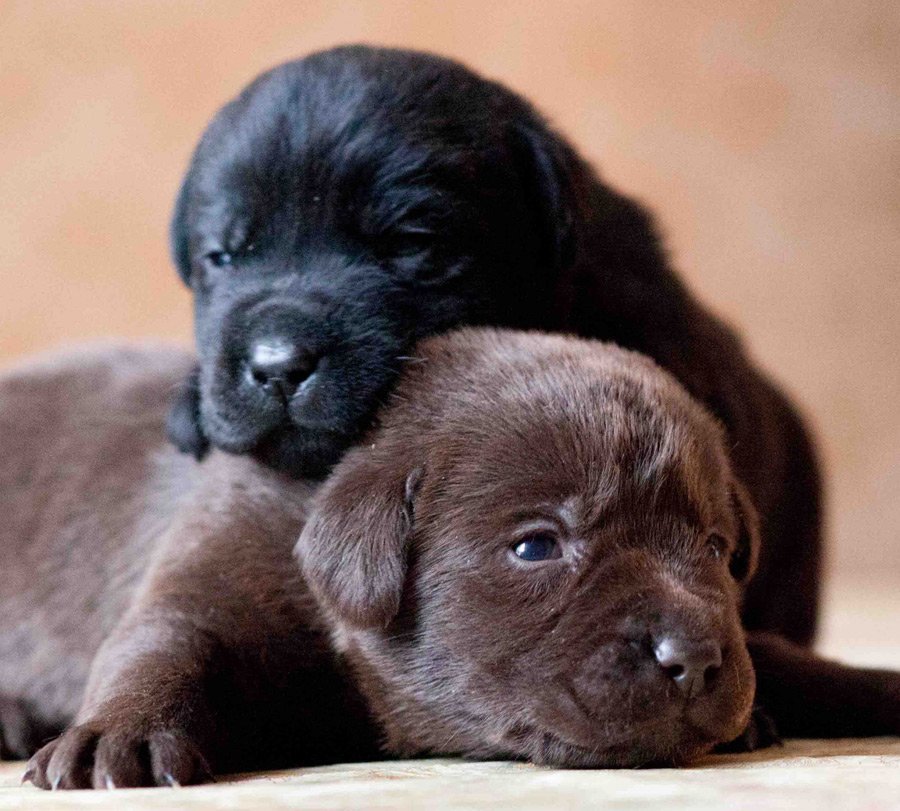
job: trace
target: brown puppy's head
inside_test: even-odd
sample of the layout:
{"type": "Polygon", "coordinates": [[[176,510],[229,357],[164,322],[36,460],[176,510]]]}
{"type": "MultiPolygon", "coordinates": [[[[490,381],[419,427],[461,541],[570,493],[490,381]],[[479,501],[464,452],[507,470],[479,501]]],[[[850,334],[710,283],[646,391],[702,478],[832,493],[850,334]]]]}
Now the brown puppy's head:
{"type": "Polygon", "coordinates": [[[320,492],[297,548],[306,578],[333,622],[335,640],[351,659],[394,753],[458,753],[479,757],[508,756],[567,766],[622,766],[683,762],[739,735],[748,721],[755,681],[737,613],[742,583],[753,571],[757,535],[752,509],[730,469],[721,429],[670,376],[643,357],[599,342],[489,330],[466,330],[423,342],[367,444],[349,453],[320,492]]]}

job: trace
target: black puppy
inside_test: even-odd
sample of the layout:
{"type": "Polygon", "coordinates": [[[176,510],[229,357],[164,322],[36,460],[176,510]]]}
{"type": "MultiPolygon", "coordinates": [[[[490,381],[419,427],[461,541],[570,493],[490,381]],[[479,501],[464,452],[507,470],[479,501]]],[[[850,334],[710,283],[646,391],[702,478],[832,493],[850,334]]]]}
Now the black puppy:
{"type": "Polygon", "coordinates": [[[801,423],[786,400],[751,365],[734,335],[696,302],[670,269],[645,211],[610,189],[522,98],[451,61],[422,53],[356,46],[334,49],[277,67],[257,79],[215,117],[198,146],[177,202],[172,231],[173,251],[180,273],[195,293],[199,367],[185,383],[169,419],[169,434],[181,448],[201,457],[209,443],[234,453],[246,453],[295,476],[324,474],[367,421],[417,339],[462,323],[531,327],[608,339],[651,355],[727,425],[737,469],[766,520],[763,531],[778,540],[763,546],[779,559],[762,560],[761,580],[750,587],[744,617],[748,627],[780,631],[805,644],[814,632],[819,547],[819,489],[816,463],[801,423]],[[779,572],[800,573],[792,582],[778,582],[779,572]]]}

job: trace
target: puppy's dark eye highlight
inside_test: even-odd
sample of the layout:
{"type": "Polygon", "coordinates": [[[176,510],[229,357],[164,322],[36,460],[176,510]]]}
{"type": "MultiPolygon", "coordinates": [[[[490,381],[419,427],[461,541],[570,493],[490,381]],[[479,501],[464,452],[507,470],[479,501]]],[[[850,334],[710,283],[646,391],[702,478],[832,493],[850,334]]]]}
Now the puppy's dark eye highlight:
{"type": "Polygon", "coordinates": [[[706,544],[706,548],[709,555],[714,559],[719,560],[724,558],[728,549],[728,543],[724,537],[717,533],[712,533],[707,537],[706,544]]]}
{"type": "Polygon", "coordinates": [[[527,562],[538,562],[561,557],[562,552],[556,539],[547,533],[536,533],[527,536],[518,541],[513,547],[514,554],[519,558],[527,562]]]}
{"type": "Polygon", "coordinates": [[[233,262],[233,256],[230,252],[224,251],[213,251],[208,253],[203,257],[206,262],[214,267],[219,268],[230,266],[233,262]]]}

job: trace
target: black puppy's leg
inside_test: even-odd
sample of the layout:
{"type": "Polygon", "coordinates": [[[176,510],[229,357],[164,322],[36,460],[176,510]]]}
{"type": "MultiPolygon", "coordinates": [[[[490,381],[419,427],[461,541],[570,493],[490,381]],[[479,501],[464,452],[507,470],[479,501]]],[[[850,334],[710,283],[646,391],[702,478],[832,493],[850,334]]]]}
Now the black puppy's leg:
{"type": "Polygon", "coordinates": [[[166,430],[168,438],[181,452],[189,454],[201,461],[209,449],[209,442],[202,429],[200,415],[199,367],[195,367],[179,387],[173,399],[166,423],[166,430]]]}
{"type": "Polygon", "coordinates": [[[773,634],[749,633],[747,642],[757,679],[757,704],[771,716],[778,731],[785,737],[862,737],[900,734],[900,672],[850,667],[818,657],[810,651],[773,634]]]}
{"type": "Polygon", "coordinates": [[[769,389],[767,408],[769,419],[776,423],[784,448],[785,469],[782,480],[791,484],[780,488],[776,500],[765,509],[765,536],[759,570],[749,585],[742,610],[745,629],[753,631],[775,632],[794,642],[808,646],[812,644],[816,632],[821,580],[822,535],[821,528],[821,485],[815,448],[802,422],[789,404],[779,392],[769,389]]]}
{"type": "Polygon", "coordinates": [[[743,733],[733,741],[715,747],[716,753],[743,753],[755,751],[776,745],[780,745],[782,741],[773,719],[763,707],[756,705],[753,709],[749,723],[743,733]]]}

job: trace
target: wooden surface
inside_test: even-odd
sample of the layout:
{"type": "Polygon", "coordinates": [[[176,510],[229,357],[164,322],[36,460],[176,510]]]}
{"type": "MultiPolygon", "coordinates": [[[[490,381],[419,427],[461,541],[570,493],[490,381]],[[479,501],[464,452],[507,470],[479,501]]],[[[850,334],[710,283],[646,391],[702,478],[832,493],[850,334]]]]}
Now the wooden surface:
{"type": "MultiPolygon", "coordinates": [[[[677,811],[695,809],[792,809],[889,811],[900,808],[900,738],[833,741],[788,741],[785,746],[747,755],[713,756],[688,769],[562,771],[506,762],[483,763],[452,760],[420,760],[334,766],[234,777],[209,786],[174,789],[48,793],[19,783],[25,765],[21,763],[0,763],[0,810],[60,808],[139,809],[328,809],[486,809],[518,811],[535,808],[562,809],[590,808],[677,811]]],[[[821,649],[847,661],[900,668],[900,625],[897,621],[899,603],[896,586],[887,579],[881,584],[840,582],[829,587],[821,649]]]]}
{"type": "Polygon", "coordinates": [[[513,763],[467,763],[451,760],[422,760],[324,767],[258,775],[204,787],[97,792],[60,792],[53,794],[17,787],[21,764],[0,766],[0,809],[20,808],[199,809],[412,809],[464,808],[469,809],[593,808],[616,809],[820,809],[864,809],[875,811],[900,808],[900,739],[789,743],[783,748],[742,756],[718,756],[687,770],[560,771],[513,763]]]}

